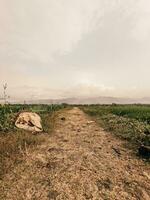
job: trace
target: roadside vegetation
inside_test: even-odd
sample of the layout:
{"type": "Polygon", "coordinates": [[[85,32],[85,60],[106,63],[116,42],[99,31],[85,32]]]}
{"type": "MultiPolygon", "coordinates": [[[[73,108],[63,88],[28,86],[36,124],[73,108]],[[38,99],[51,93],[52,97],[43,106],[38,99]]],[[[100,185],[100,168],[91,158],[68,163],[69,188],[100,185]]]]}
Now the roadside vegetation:
{"type": "Polygon", "coordinates": [[[104,129],[113,133],[117,136],[123,139],[130,141],[132,148],[142,145],[149,146],[150,148],[150,105],[119,105],[114,104],[110,105],[88,105],[80,107],[85,111],[83,112],[85,112],[96,119],[104,129]]]}
{"type": "Polygon", "coordinates": [[[38,145],[42,143],[46,140],[48,135],[51,134],[55,125],[55,119],[56,111],[57,111],[66,107],[66,105],[65,104],[59,105],[12,105],[7,104],[3,105],[0,105],[0,179],[2,179],[3,175],[7,173],[12,168],[17,164],[23,161],[22,156],[23,155],[27,153],[28,149],[34,148],[38,145]],[[25,112],[23,111],[28,111],[35,112],[41,116],[42,120],[43,129],[44,129],[43,133],[35,134],[19,129],[18,129],[14,126],[16,118],[20,112],[25,112]]]}
{"type": "MultiPolygon", "coordinates": [[[[0,105],[0,181],[4,175],[16,165],[21,162],[23,162],[23,155],[27,153],[29,149],[35,148],[38,145],[42,144],[52,132],[55,125],[55,121],[57,113],[60,109],[68,108],[68,105],[64,104],[58,105],[18,105],[20,104],[12,105],[7,104],[3,105],[0,105]],[[24,111],[28,111],[35,112],[41,116],[42,120],[43,129],[44,129],[43,133],[33,134],[29,132],[22,130],[16,128],[14,124],[17,117],[19,113],[24,111]]],[[[107,131],[113,132],[116,136],[128,141],[131,147],[136,148],[142,145],[150,147],[150,105],[117,105],[92,105],[78,106],[91,116],[107,131]]]]}

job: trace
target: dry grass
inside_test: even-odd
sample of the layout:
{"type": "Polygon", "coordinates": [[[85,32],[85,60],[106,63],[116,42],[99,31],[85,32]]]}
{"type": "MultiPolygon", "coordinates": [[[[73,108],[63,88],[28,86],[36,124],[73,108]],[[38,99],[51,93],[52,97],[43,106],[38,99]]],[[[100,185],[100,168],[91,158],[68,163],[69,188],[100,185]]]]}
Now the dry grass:
{"type": "MultiPolygon", "coordinates": [[[[4,177],[3,182],[0,182],[0,200],[19,200],[23,199],[27,200],[36,199],[34,200],[67,199],[71,200],[76,199],[97,199],[126,200],[149,199],[150,195],[149,170],[148,164],[139,159],[128,149],[124,147],[124,141],[105,131],[94,121],[77,108],[74,108],[69,111],[61,111],[57,117],[54,133],[44,143],[33,150],[29,150],[28,154],[25,158],[25,161],[17,166],[4,177]]],[[[44,123],[50,122],[46,116],[44,123]]]]}
{"type": "Polygon", "coordinates": [[[51,134],[54,127],[55,121],[55,115],[54,113],[52,114],[43,114],[41,115],[42,119],[42,124],[44,128],[44,132],[39,134],[33,134],[33,133],[22,130],[16,129],[12,131],[6,132],[8,133],[2,133],[1,131],[0,138],[0,180],[4,178],[2,177],[11,170],[18,164],[22,162],[23,162],[23,158],[26,153],[27,153],[29,149],[34,148],[43,143],[47,138],[49,134],[51,134]]]}
{"type": "Polygon", "coordinates": [[[15,133],[10,133],[3,135],[0,136],[0,178],[1,178],[8,172],[17,164],[21,162],[22,162],[22,156],[27,153],[28,148],[32,148],[40,144],[45,141],[45,138],[43,134],[36,136],[38,135],[34,135],[28,132],[22,131],[18,131],[14,134],[15,133]]]}

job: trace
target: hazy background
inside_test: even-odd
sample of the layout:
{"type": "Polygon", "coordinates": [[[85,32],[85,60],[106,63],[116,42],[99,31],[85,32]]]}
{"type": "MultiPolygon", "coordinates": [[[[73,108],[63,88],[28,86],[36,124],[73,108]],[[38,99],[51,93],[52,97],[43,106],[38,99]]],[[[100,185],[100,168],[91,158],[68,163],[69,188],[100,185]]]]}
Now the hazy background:
{"type": "Polygon", "coordinates": [[[77,96],[81,97],[95,96],[142,97],[149,97],[150,91],[150,0],[0,0],[0,92],[2,92],[2,83],[7,82],[9,86],[8,92],[12,99],[32,99],[72,97],[77,96]]]}

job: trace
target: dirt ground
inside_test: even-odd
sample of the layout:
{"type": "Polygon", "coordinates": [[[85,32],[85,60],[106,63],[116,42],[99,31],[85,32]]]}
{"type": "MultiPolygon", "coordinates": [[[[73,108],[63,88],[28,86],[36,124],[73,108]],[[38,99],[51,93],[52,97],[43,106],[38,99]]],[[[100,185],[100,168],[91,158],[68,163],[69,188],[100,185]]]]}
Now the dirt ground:
{"type": "Polygon", "coordinates": [[[149,164],[137,158],[133,153],[133,152],[126,148],[123,141],[114,137],[113,135],[105,131],[100,127],[78,108],[73,108],[73,109],[59,112],[56,127],[53,134],[47,138],[47,142],[31,152],[29,148],[24,156],[25,160],[24,163],[18,164],[10,173],[5,176],[3,183],[3,197],[0,199],[11,200],[86,200],[90,199],[97,200],[150,200],[150,169],[149,164]]]}

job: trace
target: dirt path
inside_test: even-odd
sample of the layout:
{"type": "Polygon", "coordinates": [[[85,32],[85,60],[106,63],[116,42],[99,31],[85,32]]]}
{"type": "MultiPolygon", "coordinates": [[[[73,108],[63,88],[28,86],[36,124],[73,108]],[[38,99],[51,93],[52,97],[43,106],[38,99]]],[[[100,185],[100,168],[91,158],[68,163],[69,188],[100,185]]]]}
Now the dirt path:
{"type": "Polygon", "coordinates": [[[5,177],[4,192],[4,199],[9,200],[48,200],[52,199],[61,200],[84,200],[88,199],[99,200],[150,200],[150,173],[149,165],[138,159],[128,150],[123,146],[123,142],[106,132],[101,128],[81,111],[77,108],[71,109],[73,110],[61,112],[58,117],[56,129],[54,133],[45,144],[41,146],[33,152],[27,152],[25,164],[21,164],[5,177]]]}

